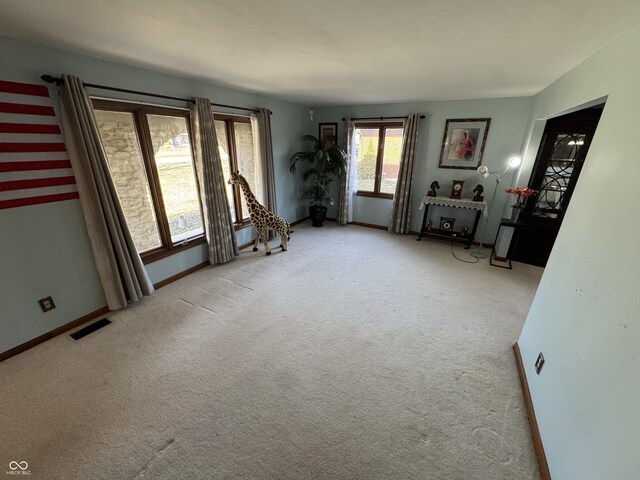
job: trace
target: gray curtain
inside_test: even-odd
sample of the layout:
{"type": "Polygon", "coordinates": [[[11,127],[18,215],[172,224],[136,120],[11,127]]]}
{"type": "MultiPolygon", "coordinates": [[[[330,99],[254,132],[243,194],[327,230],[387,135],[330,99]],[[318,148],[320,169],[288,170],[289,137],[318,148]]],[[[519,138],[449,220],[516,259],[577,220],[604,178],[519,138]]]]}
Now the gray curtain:
{"type": "Polygon", "coordinates": [[[102,144],[90,99],[80,79],[74,76],[63,75],[64,84],[61,88],[62,114],[65,141],[76,180],[81,204],[98,273],[102,284],[109,309],[113,310],[126,307],[129,301],[134,302],[140,300],[143,296],[152,294],[154,289],[138,253],[127,225],[108,167],[107,158],[102,144]]]}
{"type": "Polygon", "coordinates": [[[340,186],[338,208],[338,223],[344,225],[353,222],[353,206],[357,189],[357,170],[355,154],[354,133],[355,125],[348,117],[345,121],[344,144],[344,148],[347,154],[347,164],[346,175],[340,181],[340,186]]]}
{"type": "Polygon", "coordinates": [[[270,112],[268,109],[260,108],[257,114],[259,143],[260,147],[261,169],[261,174],[263,185],[263,199],[265,207],[270,211],[277,215],[277,207],[275,185],[275,179],[273,155],[272,138],[270,116],[270,112]]]}
{"type": "Polygon", "coordinates": [[[418,113],[409,116],[405,123],[402,150],[397,183],[393,201],[392,212],[392,218],[388,230],[395,233],[401,234],[408,233],[410,226],[410,207],[411,193],[415,163],[415,155],[416,151],[420,118],[418,113]]]}
{"type": "MultiPolygon", "coordinates": [[[[269,109],[259,108],[256,117],[257,123],[260,166],[260,174],[259,176],[262,180],[262,200],[266,208],[277,215],[277,204],[275,184],[275,176],[274,169],[270,111],[269,109]]],[[[268,229],[268,239],[273,239],[276,233],[268,229]]]]}
{"type": "Polygon", "coordinates": [[[191,117],[194,139],[193,143],[200,190],[204,213],[206,234],[208,245],[208,257],[211,265],[227,263],[234,259],[239,253],[225,186],[221,159],[219,154],[214,122],[214,118],[209,99],[201,98],[196,98],[191,110],[191,117]]]}

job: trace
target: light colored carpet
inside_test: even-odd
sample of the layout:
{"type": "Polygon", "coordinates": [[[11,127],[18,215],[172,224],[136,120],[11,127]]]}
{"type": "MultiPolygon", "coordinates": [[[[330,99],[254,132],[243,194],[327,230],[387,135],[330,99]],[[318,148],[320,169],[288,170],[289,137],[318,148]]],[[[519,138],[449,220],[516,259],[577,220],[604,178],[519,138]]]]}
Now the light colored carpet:
{"type": "MultiPolygon", "coordinates": [[[[0,364],[0,462],[27,461],[34,479],[347,479],[511,480],[539,478],[511,346],[519,333],[543,270],[516,263],[513,271],[490,267],[486,259],[477,264],[462,264],[452,257],[448,243],[363,228],[330,223],[319,229],[298,225],[286,253],[276,249],[270,258],[247,250],[232,264],[204,269],[162,289],[130,309],[107,315],[114,323],[76,342],[65,334],[0,364]]],[[[470,258],[458,245],[456,254],[470,258]]]]}

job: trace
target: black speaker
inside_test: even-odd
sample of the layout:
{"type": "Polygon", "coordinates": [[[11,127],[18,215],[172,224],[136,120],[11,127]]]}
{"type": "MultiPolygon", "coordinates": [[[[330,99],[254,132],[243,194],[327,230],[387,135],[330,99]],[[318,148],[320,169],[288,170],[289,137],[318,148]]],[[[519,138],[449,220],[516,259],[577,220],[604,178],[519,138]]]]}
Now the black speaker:
{"type": "Polygon", "coordinates": [[[441,217],[440,225],[440,229],[448,232],[453,231],[454,224],[455,222],[455,218],[447,217],[441,217]]]}

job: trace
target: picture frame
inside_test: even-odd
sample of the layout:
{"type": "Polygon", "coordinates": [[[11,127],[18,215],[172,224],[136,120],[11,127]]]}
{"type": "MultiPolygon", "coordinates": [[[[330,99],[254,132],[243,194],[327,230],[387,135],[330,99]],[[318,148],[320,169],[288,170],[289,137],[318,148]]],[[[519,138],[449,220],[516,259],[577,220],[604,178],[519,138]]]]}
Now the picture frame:
{"type": "Polygon", "coordinates": [[[337,135],[338,125],[337,123],[319,123],[319,132],[318,139],[320,140],[321,144],[326,137],[332,137],[335,144],[338,144],[338,139],[337,135]]]}
{"type": "Polygon", "coordinates": [[[475,119],[447,119],[445,126],[439,164],[439,168],[447,168],[475,170],[480,166],[491,120],[490,118],[479,118],[475,119]]]}

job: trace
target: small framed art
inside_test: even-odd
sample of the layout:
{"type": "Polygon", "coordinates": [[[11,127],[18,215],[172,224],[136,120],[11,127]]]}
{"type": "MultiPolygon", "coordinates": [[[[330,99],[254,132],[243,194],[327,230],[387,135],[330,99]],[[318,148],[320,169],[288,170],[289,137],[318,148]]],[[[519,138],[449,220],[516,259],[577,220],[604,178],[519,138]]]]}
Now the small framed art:
{"type": "Polygon", "coordinates": [[[491,118],[481,118],[479,119],[450,119],[446,120],[439,165],[439,168],[476,169],[481,163],[483,151],[487,137],[491,118]]]}
{"type": "Polygon", "coordinates": [[[337,135],[338,123],[319,123],[319,139],[322,144],[327,139],[332,139],[335,144],[337,144],[337,135]]]}

